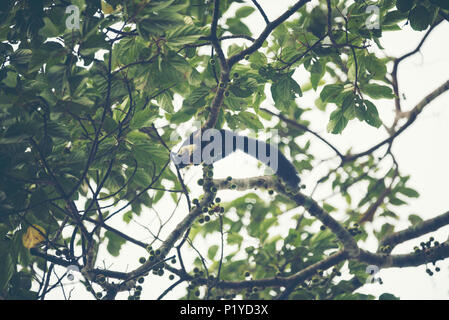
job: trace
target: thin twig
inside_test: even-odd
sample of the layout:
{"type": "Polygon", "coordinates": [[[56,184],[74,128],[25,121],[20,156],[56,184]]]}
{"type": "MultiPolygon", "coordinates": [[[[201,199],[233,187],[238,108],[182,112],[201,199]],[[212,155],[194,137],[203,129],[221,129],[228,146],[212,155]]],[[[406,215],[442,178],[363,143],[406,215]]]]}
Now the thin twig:
{"type": "Polygon", "coordinates": [[[252,0],[253,3],[256,7],[262,16],[264,20],[266,23],[267,24],[271,23],[270,22],[266,14],[263,9],[260,5],[257,0],[252,0]]]}

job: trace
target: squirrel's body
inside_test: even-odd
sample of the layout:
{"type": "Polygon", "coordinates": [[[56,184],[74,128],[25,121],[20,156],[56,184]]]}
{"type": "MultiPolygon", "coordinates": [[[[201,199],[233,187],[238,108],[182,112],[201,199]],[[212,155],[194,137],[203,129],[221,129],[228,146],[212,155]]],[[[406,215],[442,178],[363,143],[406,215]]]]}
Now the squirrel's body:
{"type": "Polygon", "coordinates": [[[250,155],[271,168],[279,178],[280,178],[291,188],[296,189],[299,187],[300,179],[298,173],[293,165],[282,153],[278,148],[273,145],[264,142],[260,140],[238,135],[231,131],[223,129],[217,130],[211,129],[204,131],[200,137],[201,130],[194,131],[183,143],[177,153],[172,156],[179,169],[191,164],[196,165],[203,163],[210,164],[226,157],[233,152],[240,150],[250,155]]]}

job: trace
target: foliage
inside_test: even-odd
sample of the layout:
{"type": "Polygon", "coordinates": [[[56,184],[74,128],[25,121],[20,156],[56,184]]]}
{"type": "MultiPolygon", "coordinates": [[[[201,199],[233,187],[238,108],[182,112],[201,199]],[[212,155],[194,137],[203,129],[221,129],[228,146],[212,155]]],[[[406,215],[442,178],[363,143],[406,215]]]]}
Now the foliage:
{"type": "MultiPolygon", "coordinates": [[[[107,298],[114,298],[118,292],[133,288],[131,298],[139,298],[137,279],[151,271],[158,275],[170,272],[189,284],[185,297],[231,298],[238,294],[245,298],[270,299],[281,294],[280,287],[288,287],[292,299],[362,299],[374,297],[354,293],[366,280],[366,260],[349,266],[353,280],[341,281],[339,275],[347,256],[325,269],[318,268],[303,277],[301,271],[343,249],[346,245],[334,228],[310,215],[298,213],[284,238],[275,231],[285,210],[308,206],[274,186],[275,195],[269,203],[257,193],[236,194],[235,200],[225,203],[213,202],[216,191],[205,173],[204,195],[162,246],[141,242],[108,225],[108,220],[119,215],[126,224],[170,195],[174,204],[190,192],[170,163],[169,150],[179,142],[170,139],[176,126],[194,119],[218,127],[237,129],[268,129],[265,122],[274,116],[260,107],[270,93],[279,115],[292,121],[284,127],[282,118],[275,126],[284,138],[280,146],[290,157],[301,174],[310,172],[320,159],[309,151],[311,143],[322,143],[312,138],[304,114],[330,111],[327,131],[339,135],[351,121],[359,121],[379,129],[384,123],[378,112],[378,99],[398,100],[397,80],[387,72],[386,64],[398,63],[396,59],[377,57],[369,46],[381,48],[380,40],[385,31],[398,31],[407,23],[418,32],[440,23],[449,8],[445,0],[415,0],[341,1],[320,2],[299,1],[298,9],[283,19],[269,22],[266,37],[257,39],[245,21],[245,17],[264,13],[241,1],[166,0],[138,1],[95,0],[91,1],[7,0],[1,7],[0,15],[0,297],[7,299],[43,299],[49,290],[54,266],[79,265],[86,289],[99,299],[103,290],[107,298]],[[212,243],[202,255],[208,260],[208,269],[199,257],[192,266],[163,264],[163,258],[181,254],[176,249],[186,231],[190,241],[207,236],[224,237],[224,246],[234,249],[223,257],[221,243],[212,243]],[[103,243],[110,255],[128,258],[122,248],[127,241],[148,249],[149,255],[140,268],[127,273],[114,273],[100,268],[96,256],[103,243]],[[68,29],[66,8],[70,3],[80,8],[80,29],[68,29]],[[365,23],[370,15],[366,10],[371,3],[380,7],[380,29],[368,29],[365,23]],[[310,109],[299,106],[298,99],[311,90],[316,97],[316,105],[310,109]],[[293,74],[301,67],[310,73],[310,83],[299,83],[293,74]],[[33,229],[38,241],[21,242],[33,229]],[[216,20],[228,10],[233,13],[231,18],[216,20]],[[176,108],[175,96],[182,97],[182,108],[176,108]],[[122,286],[111,285],[114,276],[122,282],[122,286]],[[256,283],[261,279],[271,279],[268,286],[256,283]],[[221,53],[224,42],[231,44],[221,53]],[[200,207],[211,214],[201,214],[200,207]],[[242,282],[233,287],[228,282],[242,282]],[[258,245],[247,245],[249,239],[258,245]],[[293,282],[287,279],[298,274],[293,282]]],[[[318,202],[325,212],[346,212],[345,218],[339,221],[344,232],[350,232],[358,242],[368,235],[358,220],[376,213],[394,219],[375,232],[380,242],[395,232],[396,207],[419,195],[408,183],[409,177],[400,173],[394,161],[386,174],[379,169],[384,158],[395,159],[389,150],[381,158],[374,156],[377,147],[364,154],[355,155],[336,151],[341,163],[318,181],[317,186],[326,183],[347,203],[347,208],[337,208],[324,201],[318,202]],[[352,199],[351,187],[365,185],[366,193],[360,200],[352,199]]],[[[381,145],[389,145],[400,132],[393,128],[392,138],[381,145]]],[[[416,226],[423,222],[414,214],[409,220],[416,226]]],[[[382,299],[394,299],[392,294],[383,294],[382,299]]]]}

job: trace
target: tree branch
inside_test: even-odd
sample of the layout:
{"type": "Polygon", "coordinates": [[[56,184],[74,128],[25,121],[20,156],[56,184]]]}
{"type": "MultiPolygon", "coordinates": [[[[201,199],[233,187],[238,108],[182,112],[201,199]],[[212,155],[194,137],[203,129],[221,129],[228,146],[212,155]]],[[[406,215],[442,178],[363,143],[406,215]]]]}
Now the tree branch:
{"type": "Polygon", "coordinates": [[[127,275],[127,280],[124,282],[134,279],[140,275],[144,274],[150,271],[155,265],[160,264],[160,261],[164,259],[175,244],[179,239],[190,227],[194,222],[197,217],[202,214],[202,208],[207,207],[212,203],[215,197],[216,193],[210,187],[212,180],[207,174],[209,168],[205,166],[203,169],[203,174],[204,184],[203,189],[205,193],[199,205],[192,208],[188,215],[180,222],[163,243],[159,249],[161,253],[159,257],[156,261],[148,261],[138,268],[127,275]]]}
{"type": "MultiPolygon", "coordinates": [[[[423,37],[416,48],[413,50],[394,60],[394,62],[393,69],[391,74],[392,76],[392,84],[395,96],[395,102],[396,110],[401,112],[400,97],[399,88],[397,76],[399,64],[404,60],[413,55],[417,53],[421,50],[421,48],[430,34],[434,29],[436,26],[440,24],[442,20],[432,25],[423,37]]],[[[396,120],[393,126],[393,127],[393,129],[397,122],[396,120]]]]}
{"type": "Polygon", "coordinates": [[[212,102],[209,115],[206,121],[202,127],[203,130],[208,129],[214,127],[218,117],[224,98],[224,94],[229,78],[230,67],[228,61],[225,57],[219,42],[217,38],[217,27],[219,16],[219,0],[214,0],[214,9],[212,21],[211,30],[210,40],[214,49],[217,53],[221,69],[220,72],[220,78],[216,93],[212,102]]]}
{"type": "MultiPolygon", "coordinates": [[[[347,253],[342,250],[335,253],[324,259],[305,268],[290,276],[278,276],[271,278],[267,278],[251,280],[235,281],[228,281],[224,280],[220,281],[214,286],[221,289],[243,289],[255,287],[283,287],[292,286],[296,287],[300,283],[315,274],[317,270],[325,270],[343,261],[347,258],[347,253]]],[[[195,278],[189,274],[184,273],[180,270],[170,267],[166,267],[169,271],[176,274],[187,281],[195,280],[197,283],[204,285],[208,283],[208,279],[200,278],[195,278]]]]}
{"type": "Polygon", "coordinates": [[[260,48],[263,44],[263,43],[275,28],[277,27],[291,16],[298,10],[312,0],[301,0],[296,3],[289,9],[283,14],[275,20],[269,23],[265,28],[260,35],[252,45],[246,49],[235,55],[229,58],[228,62],[230,69],[236,63],[241,60],[246,56],[254,52],[260,48]]]}
{"type": "Polygon", "coordinates": [[[255,5],[259,12],[262,16],[267,25],[270,23],[270,22],[266,14],[263,9],[260,5],[257,0],[252,0],[253,4],[255,5]]]}
{"type": "Polygon", "coordinates": [[[380,142],[374,146],[362,152],[356,154],[345,156],[345,162],[355,161],[354,160],[360,157],[365,156],[370,154],[381,147],[386,144],[390,144],[416,120],[417,116],[421,113],[424,108],[440,95],[449,90],[449,80],[429,94],[410,111],[407,113],[408,117],[408,121],[397,131],[389,137],[380,142]]]}
{"type": "Polygon", "coordinates": [[[221,72],[227,73],[229,71],[228,68],[227,61],[225,57],[217,36],[217,29],[218,25],[219,13],[220,0],[215,0],[214,3],[214,8],[212,21],[211,28],[210,40],[212,45],[217,53],[219,60],[221,68],[221,72]]]}
{"type": "Polygon", "coordinates": [[[338,47],[338,45],[336,42],[332,32],[332,11],[331,0],[327,0],[327,8],[328,12],[327,17],[327,24],[328,34],[330,39],[332,43],[335,47],[338,47]]]}
{"type": "Polygon", "coordinates": [[[381,247],[390,246],[387,252],[391,252],[397,245],[404,242],[418,237],[436,230],[449,224],[449,211],[434,218],[426,220],[422,222],[412,226],[406,229],[389,235],[382,240],[379,245],[379,249],[381,247]]]}
{"type": "Polygon", "coordinates": [[[443,12],[440,8],[439,13],[445,20],[449,22],[449,16],[448,14],[444,12],[443,12]]]}
{"type": "Polygon", "coordinates": [[[310,129],[306,126],[299,123],[298,122],[288,118],[281,114],[277,114],[272,112],[269,110],[264,108],[260,108],[260,110],[270,114],[277,117],[281,120],[295,127],[310,133],[330,147],[342,160],[345,156],[334,146],[329,142],[318,134],[310,129]]]}
{"type": "Polygon", "coordinates": [[[445,259],[449,257],[449,242],[445,241],[437,246],[424,250],[407,254],[401,254],[393,255],[374,253],[364,250],[360,250],[360,254],[357,258],[358,261],[378,266],[380,268],[385,268],[400,267],[398,268],[418,266],[424,264],[434,262],[445,259]]]}
{"type": "Polygon", "coordinates": [[[350,233],[339,223],[334,219],[311,198],[299,193],[294,194],[287,192],[283,186],[277,181],[277,176],[260,176],[262,177],[257,177],[242,179],[232,179],[231,183],[226,184],[222,179],[214,181],[218,189],[229,188],[233,185],[235,185],[237,190],[242,190],[261,187],[266,188],[270,187],[272,189],[282,194],[292,200],[299,206],[303,206],[310,214],[318,219],[334,233],[342,243],[350,257],[355,257],[359,254],[359,249],[356,242],[350,233]]]}
{"type": "Polygon", "coordinates": [[[213,100],[208,118],[202,127],[203,130],[211,128],[215,125],[224,99],[224,93],[229,80],[229,73],[233,65],[244,58],[245,56],[254,52],[260,48],[266,39],[274,29],[286,20],[305,4],[312,0],[300,0],[277,19],[269,23],[259,37],[254,42],[251,46],[237,54],[236,54],[228,59],[225,58],[216,36],[219,14],[219,0],[215,0],[214,5],[214,10],[211,28],[211,34],[210,39],[220,61],[221,71],[219,86],[213,100]]]}

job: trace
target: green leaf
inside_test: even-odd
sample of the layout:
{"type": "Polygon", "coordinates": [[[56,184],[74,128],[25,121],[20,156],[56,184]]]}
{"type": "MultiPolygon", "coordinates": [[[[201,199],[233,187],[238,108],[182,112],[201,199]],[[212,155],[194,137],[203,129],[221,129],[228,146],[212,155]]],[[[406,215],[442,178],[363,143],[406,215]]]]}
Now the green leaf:
{"type": "Polygon", "coordinates": [[[59,123],[55,121],[49,121],[46,126],[47,132],[50,136],[63,139],[66,140],[70,140],[70,132],[66,126],[62,123],[59,123]]]}
{"type": "Polygon", "coordinates": [[[379,296],[379,300],[400,300],[400,298],[393,295],[393,294],[388,293],[384,293],[379,296]]]}
{"type": "Polygon", "coordinates": [[[288,75],[284,75],[277,81],[272,84],[271,88],[271,92],[273,99],[277,105],[279,104],[284,107],[288,107],[291,101],[295,99],[297,93],[301,98],[302,94],[301,88],[298,83],[289,76],[288,75]]]}
{"type": "Polygon", "coordinates": [[[38,49],[33,50],[32,58],[28,66],[29,72],[33,72],[39,70],[40,67],[45,63],[52,60],[54,57],[54,60],[59,62],[59,58],[63,56],[64,51],[64,47],[59,43],[52,41],[47,41],[38,49]]]}
{"type": "Polygon", "coordinates": [[[356,96],[351,93],[347,95],[343,102],[342,107],[343,113],[346,119],[351,120],[355,118],[356,114],[356,96]]]}
{"type": "Polygon", "coordinates": [[[125,240],[116,234],[112,232],[106,230],[105,235],[105,236],[108,240],[107,249],[110,254],[115,257],[119,256],[122,245],[126,243],[126,240],[125,240]]]}
{"type": "Polygon", "coordinates": [[[2,237],[0,240],[0,291],[4,290],[15,271],[15,266],[14,266],[12,257],[10,252],[12,244],[12,240],[2,237]]]}
{"type": "Polygon", "coordinates": [[[373,79],[378,80],[383,80],[385,76],[387,71],[386,64],[375,56],[374,54],[371,54],[365,57],[365,64],[366,68],[372,76],[373,79]]]}
{"type": "Polygon", "coordinates": [[[138,168],[134,176],[133,182],[135,182],[138,186],[143,187],[147,187],[151,184],[151,180],[152,181],[150,176],[144,169],[138,168]]]}
{"type": "Polygon", "coordinates": [[[63,30],[60,29],[62,28],[58,28],[48,17],[43,17],[44,25],[45,23],[44,27],[39,30],[39,34],[40,34],[44,37],[49,38],[59,36],[63,30]]]}
{"type": "MultiPolygon", "coordinates": [[[[72,107],[79,108],[88,108],[93,106],[94,104],[94,102],[87,97],[85,96],[81,97],[77,97],[67,101],[68,106],[74,108],[72,107]]],[[[44,96],[46,97],[42,97],[45,99],[49,99],[48,95],[44,96]]]]}
{"type": "Polygon", "coordinates": [[[125,223],[129,224],[129,221],[130,223],[133,217],[133,213],[132,211],[128,211],[123,214],[123,218],[122,218],[125,223]]]}
{"type": "Polygon", "coordinates": [[[164,148],[160,148],[158,145],[150,143],[152,141],[148,139],[145,134],[138,131],[133,131],[128,134],[128,138],[132,149],[132,153],[135,158],[138,162],[139,169],[142,169],[147,166],[152,168],[152,163],[162,164],[166,162],[168,158],[167,152],[164,148]]]}
{"type": "Polygon", "coordinates": [[[50,106],[55,106],[58,100],[54,93],[49,90],[44,90],[40,92],[39,96],[45,100],[50,106]]]}
{"type": "Polygon", "coordinates": [[[397,0],[396,5],[397,9],[402,12],[406,12],[410,10],[413,7],[415,0],[397,0]]]}
{"type": "Polygon", "coordinates": [[[248,16],[256,10],[252,7],[248,6],[244,6],[242,7],[241,7],[236,11],[235,16],[236,18],[240,18],[240,19],[244,18],[248,16]]]}
{"type": "Polygon", "coordinates": [[[167,118],[173,123],[176,124],[183,123],[187,121],[192,118],[192,117],[198,110],[196,107],[192,106],[183,106],[179,111],[175,113],[170,117],[167,118]]]}
{"type": "Polygon", "coordinates": [[[219,248],[219,246],[217,245],[212,245],[208,250],[208,254],[207,254],[209,259],[212,260],[213,260],[219,248]]]}
{"type": "Polygon", "coordinates": [[[387,210],[383,212],[378,216],[386,217],[395,218],[393,219],[398,219],[398,215],[395,213],[391,211],[387,210]]]}
{"type": "Polygon", "coordinates": [[[25,64],[29,62],[32,56],[32,51],[28,49],[19,49],[12,53],[10,57],[10,61],[12,65],[21,65],[25,64]]]}
{"type": "Polygon", "coordinates": [[[336,248],[338,247],[333,240],[336,238],[334,234],[328,229],[326,229],[326,230],[318,232],[314,234],[310,241],[310,245],[314,250],[324,250],[332,248],[336,248]]]}
{"type": "Polygon", "coordinates": [[[380,85],[373,83],[367,83],[362,86],[362,92],[366,93],[368,96],[374,99],[380,99],[384,98],[389,99],[394,98],[394,95],[391,88],[387,86],[380,85]]]}
{"type": "Polygon", "coordinates": [[[184,46],[184,45],[193,43],[199,39],[202,35],[199,29],[192,25],[184,25],[186,26],[181,26],[173,30],[168,32],[166,37],[167,41],[167,46],[174,49],[184,46]]]}
{"type": "Polygon", "coordinates": [[[165,92],[161,94],[160,94],[157,99],[161,106],[163,110],[169,113],[173,113],[174,111],[174,107],[172,101],[173,100],[172,96],[169,92],[165,92]]]}
{"type": "Polygon", "coordinates": [[[399,206],[407,204],[408,203],[396,197],[392,196],[389,197],[389,202],[390,204],[395,206],[399,206]]]}
{"type": "Polygon", "coordinates": [[[324,103],[331,102],[336,102],[335,98],[342,93],[344,86],[341,84],[332,84],[328,85],[325,85],[320,94],[320,98],[324,103]]]}
{"type": "Polygon", "coordinates": [[[408,197],[413,198],[417,198],[419,197],[419,193],[415,190],[407,187],[399,187],[397,191],[402,194],[407,196],[408,197]]]}
{"type": "Polygon", "coordinates": [[[16,87],[17,83],[17,73],[9,70],[8,72],[7,70],[7,76],[2,81],[5,85],[12,88],[16,87]]]}
{"type": "Polygon", "coordinates": [[[329,213],[337,210],[338,209],[333,206],[327,203],[323,203],[323,209],[329,213]]]}
{"type": "Polygon", "coordinates": [[[325,68],[323,68],[322,63],[321,65],[320,61],[316,61],[312,66],[310,70],[311,74],[311,83],[314,90],[316,91],[319,83],[321,79],[324,75],[325,68]]]}
{"type": "Polygon", "coordinates": [[[422,31],[426,29],[428,29],[427,28],[431,22],[431,15],[427,8],[421,5],[417,5],[410,13],[409,17],[412,28],[417,31],[422,31]]]}
{"type": "Polygon", "coordinates": [[[388,235],[393,233],[394,231],[394,226],[388,223],[384,223],[386,224],[382,225],[381,230],[378,232],[374,231],[375,236],[380,240],[384,238],[388,235]]]}
{"type": "Polygon", "coordinates": [[[158,12],[166,8],[168,8],[176,1],[174,0],[168,0],[160,1],[162,0],[157,0],[155,1],[148,1],[150,2],[146,3],[146,7],[147,7],[153,12],[158,12]]]}
{"type": "Polygon", "coordinates": [[[230,32],[235,35],[245,35],[250,36],[252,35],[251,32],[247,26],[239,19],[241,18],[228,18],[226,21],[227,26],[228,24],[229,30],[230,32]]]}
{"type": "Polygon", "coordinates": [[[104,35],[105,34],[99,33],[97,34],[93,34],[91,35],[80,44],[80,53],[87,56],[89,55],[93,55],[98,51],[101,49],[108,49],[109,45],[107,41],[105,40],[104,35]]]}
{"type": "Polygon", "coordinates": [[[347,125],[348,124],[348,120],[344,115],[343,109],[342,108],[338,108],[338,109],[332,112],[330,116],[330,120],[327,127],[327,131],[333,134],[338,134],[342,132],[347,125]]]}
{"type": "Polygon", "coordinates": [[[364,100],[364,104],[366,107],[366,112],[364,113],[365,121],[370,125],[374,127],[379,128],[382,124],[382,122],[380,118],[376,107],[373,103],[368,100],[364,100]]]}
{"type": "Polygon", "coordinates": [[[151,35],[161,35],[165,33],[169,30],[177,27],[184,24],[183,16],[178,13],[166,10],[153,13],[143,16],[145,17],[137,23],[137,30],[142,37],[146,40],[150,40],[151,35]]]}
{"type": "Polygon", "coordinates": [[[408,18],[408,13],[406,12],[402,12],[398,10],[393,10],[395,11],[391,11],[386,14],[383,20],[383,25],[386,26],[393,26],[397,27],[397,23],[404,20],[408,18]]]}
{"type": "Polygon", "coordinates": [[[44,189],[45,188],[37,188],[32,194],[30,198],[30,206],[33,207],[33,214],[44,221],[48,216],[49,212],[48,203],[44,202],[43,204],[42,202],[47,200],[49,198],[48,197],[44,189]]]}
{"type": "Polygon", "coordinates": [[[355,260],[351,260],[348,264],[348,267],[350,271],[350,275],[351,274],[355,275],[360,282],[365,283],[369,275],[366,271],[366,264],[355,260]]]}
{"type": "Polygon", "coordinates": [[[424,220],[419,216],[414,214],[410,214],[412,215],[409,215],[408,219],[409,221],[412,225],[416,225],[422,222],[424,220]]]}
{"type": "MultiPolygon", "coordinates": [[[[7,226],[4,224],[0,224],[0,239],[3,239],[9,231],[7,226]]],[[[0,202],[5,200],[6,196],[3,191],[2,193],[1,191],[0,198],[0,202]]]]}
{"type": "Polygon", "coordinates": [[[239,113],[240,120],[244,123],[250,128],[255,129],[263,129],[264,127],[263,125],[256,114],[244,111],[243,111],[239,113]]]}
{"type": "Polygon", "coordinates": [[[272,217],[270,218],[266,218],[259,224],[258,233],[260,239],[264,240],[268,234],[267,232],[269,228],[277,224],[278,218],[276,217],[272,217]]]}
{"type": "Polygon", "coordinates": [[[445,0],[430,0],[431,3],[443,9],[449,10],[449,1],[445,0]]]}
{"type": "Polygon", "coordinates": [[[317,98],[315,101],[315,105],[319,110],[324,111],[326,110],[326,104],[320,99],[322,98],[317,98]]]}
{"type": "Polygon", "coordinates": [[[227,237],[227,243],[231,245],[236,244],[240,246],[243,240],[243,236],[237,233],[229,233],[227,237]]]}
{"type": "Polygon", "coordinates": [[[145,108],[145,109],[137,111],[133,117],[130,123],[130,129],[133,130],[148,126],[153,122],[157,115],[149,108],[145,108]]]}
{"type": "Polygon", "coordinates": [[[231,85],[229,88],[230,91],[236,96],[242,98],[246,98],[252,95],[253,93],[253,88],[247,87],[249,86],[244,86],[244,84],[241,84],[237,85],[231,85]]]}
{"type": "Polygon", "coordinates": [[[183,107],[186,106],[192,106],[198,108],[204,107],[205,103],[205,99],[207,95],[211,92],[209,88],[205,87],[197,87],[199,88],[195,88],[184,100],[183,103],[183,107]]]}

